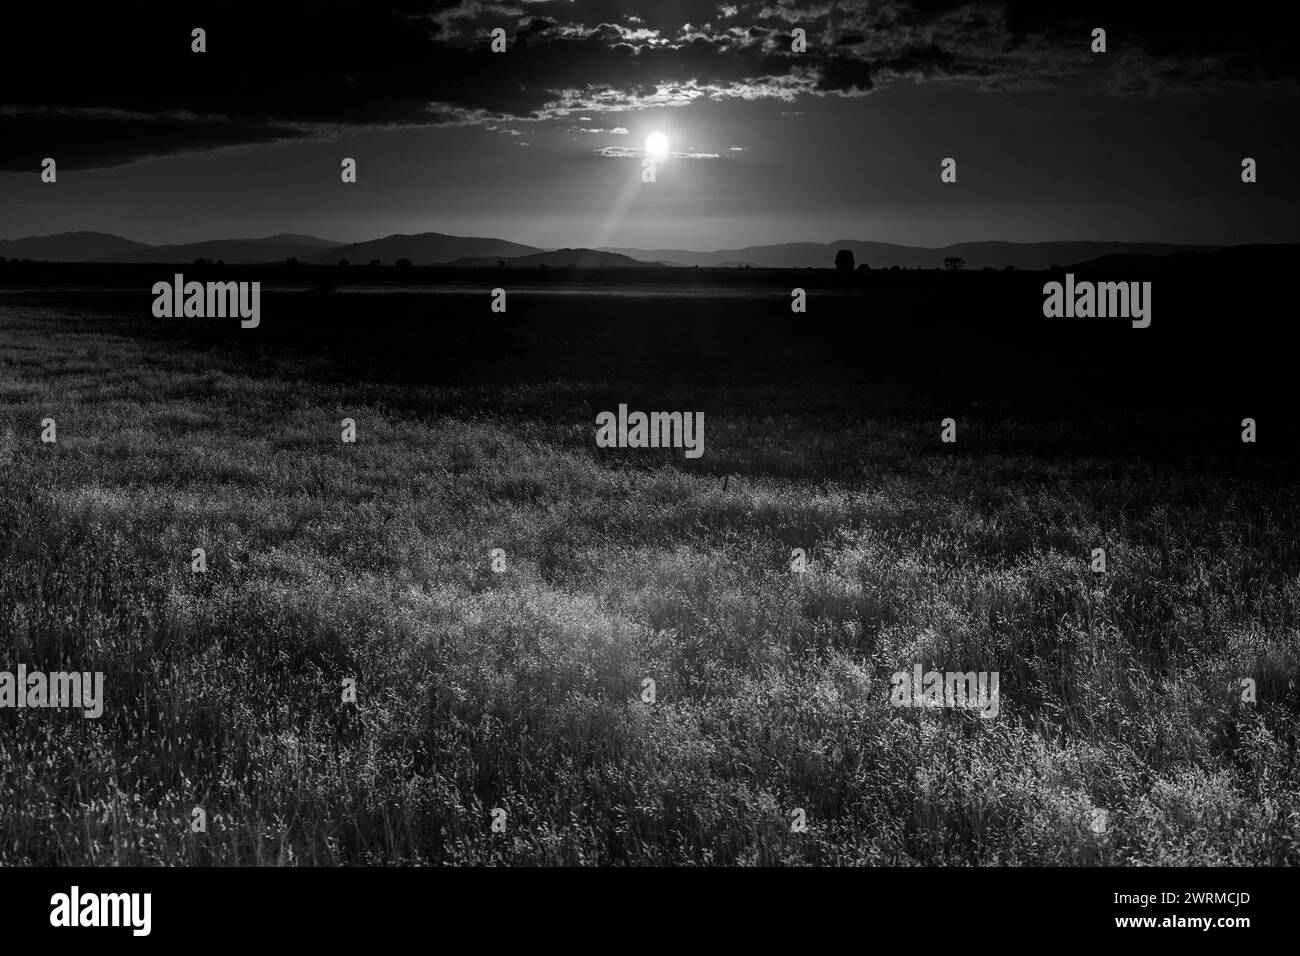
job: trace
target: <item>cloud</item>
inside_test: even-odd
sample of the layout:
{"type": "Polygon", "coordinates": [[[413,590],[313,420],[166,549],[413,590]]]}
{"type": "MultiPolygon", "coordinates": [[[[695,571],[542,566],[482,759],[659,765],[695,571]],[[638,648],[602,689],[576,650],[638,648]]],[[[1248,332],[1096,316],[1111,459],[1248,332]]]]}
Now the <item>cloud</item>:
{"type": "Polygon", "coordinates": [[[20,3],[7,10],[0,47],[0,169],[31,169],[33,156],[63,152],[74,164],[107,166],[180,151],[326,135],[341,128],[525,121],[575,115],[586,124],[599,112],[684,105],[702,99],[774,100],[801,105],[821,97],[872,95],[896,82],[970,82],[987,91],[1047,86],[1071,80],[1093,83],[1099,91],[1129,95],[1297,80],[1297,54],[1289,31],[1266,9],[1241,16],[1171,16],[1124,0],[1093,0],[1084,11],[1048,0],[799,0],[681,0],[658,4],[597,0],[401,0],[386,5],[292,0],[271,4],[233,0],[201,11],[161,5],[147,16],[126,16],[111,3],[80,8],[20,3]],[[1108,24],[1108,54],[1089,52],[1090,30],[1108,24]],[[199,20],[207,31],[207,53],[191,53],[189,32],[199,20]],[[499,25],[508,31],[508,52],[491,53],[488,32],[499,25]],[[807,31],[807,53],[790,51],[793,27],[807,31]]]}
{"type": "Polygon", "coordinates": [[[156,157],[297,139],[316,135],[311,130],[293,126],[247,120],[182,114],[154,115],[115,110],[38,109],[19,111],[0,109],[0,169],[36,172],[43,157],[53,157],[62,171],[126,164],[148,156],[156,157]]]}
{"type": "MultiPolygon", "coordinates": [[[[642,158],[646,156],[645,148],[618,146],[604,146],[593,151],[593,155],[605,158],[623,159],[628,158],[642,158]]],[[[699,160],[720,159],[720,154],[697,151],[669,152],[670,158],[699,160]]]]}

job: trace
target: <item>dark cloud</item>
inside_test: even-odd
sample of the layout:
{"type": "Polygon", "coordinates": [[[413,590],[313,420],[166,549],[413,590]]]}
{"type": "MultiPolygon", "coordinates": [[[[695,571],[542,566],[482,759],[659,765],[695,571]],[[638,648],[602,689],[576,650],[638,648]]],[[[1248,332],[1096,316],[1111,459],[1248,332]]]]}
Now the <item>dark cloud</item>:
{"type": "Polygon", "coordinates": [[[147,157],[257,144],[309,136],[309,131],[290,126],[225,118],[130,114],[119,111],[96,111],[43,109],[24,111],[15,115],[0,115],[0,134],[3,138],[0,169],[37,171],[44,157],[55,157],[60,171],[120,165],[147,157]]]}
{"type": "Polygon", "coordinates": [[[666,0],[636,4],[611,0],[403,2],[381,6],[372,2],[227,3],[184,10],[171,3],[149,9],[106,4],[79,10],[60,4],[18,4],[6,11],[0,53],[0,169],[32,169],[32,155],[54,155],[73,165],[111,165],[182,150],[309,136],[331,126],[406,125],[546,116],[555,112],[655,105],[672,95],[731,97],[861,95],[897,80],[973,80],[992,88],[1051,83],[1072,76],[1088,77],[1112,92],[1136,93],[1297,78],[1297,57],[1290,33],[1261,10],[1242,16],[1197,17],[1114,0],[1069,6],[1032,0],[996,3],[929,0],[809,3],[666,0]],[[1093,26],[1107,27],[1111,51],[1103,61],[1087,51],[1093,26]],[[513,48],[504,55],[489,52],[487,32],[505,26],[513,48]],[[190,30],[199,25],[208,31],[208,53],[190,53],[190,30]],[[790,52],[790,30],[805,28],[810,48],[801,56],[790,52]]]}

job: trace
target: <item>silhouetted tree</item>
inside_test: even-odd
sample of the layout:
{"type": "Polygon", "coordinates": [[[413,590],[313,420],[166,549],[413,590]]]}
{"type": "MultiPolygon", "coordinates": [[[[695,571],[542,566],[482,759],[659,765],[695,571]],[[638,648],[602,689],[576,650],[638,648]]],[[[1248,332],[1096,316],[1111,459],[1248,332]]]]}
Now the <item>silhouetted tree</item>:
{"type": "Polygon", "coordinates": [[[966,263],[964,258],[957,256],[944,257],[944,269],[951,271],[959,271],[966,263]]]}
{"type": "Polygon", "coordinates": [[[857,264],[856,271],[870,271],[870,266],[866,263],[857,264]]]}
{"type": "Polygon", "coordinates": [[[199,257],[194,260],[193,265],[201,267],[209,265],[211,263],[207,258],[199,257]]]}
{"type": "Polygon", "coordinates": [[[369,264],[371,266],[381,266],[382,264],[381,259],[372,259],[369,264]]]}
{"type": "Polygon", "coordinates": [[[338,265],[341,268],[345,268],[350,265],[349,260],[343,258],[339,260],[338,265]]]}
{"type": "Polygon", "coordinates": [[[854,255],[852,251],[848,249],[840,249],[835,256],[834,264],[836,269],[842,271],[852,271],[854,267],[854,255]]]}
{"type": "Polygon", "coordinates": [[[284,263],[286,267],[295,267],[298,265],[298,261],[297,257],[291,256],[286,258],[284,263]]]}
{"type": "Polygon", "coordinates": [[[1012,271],[1017,271],[1016,266],[1012,265],[1013,264],[1009,264],[1005,266],[1003,271],[1011,272],[1012,271]]]}
{"type": "Polygon", "coordinates": [[[504,267],[505,265],[504,259],[498,258],[497,262],[497,266],[500,267],[504,267]]]}
{"type": "Polygon", "coordinates": [[[403,271],[413,269],[413,262],[408,258],[403,258],[396,259],[395,266],[396,268],[403,271]]]}

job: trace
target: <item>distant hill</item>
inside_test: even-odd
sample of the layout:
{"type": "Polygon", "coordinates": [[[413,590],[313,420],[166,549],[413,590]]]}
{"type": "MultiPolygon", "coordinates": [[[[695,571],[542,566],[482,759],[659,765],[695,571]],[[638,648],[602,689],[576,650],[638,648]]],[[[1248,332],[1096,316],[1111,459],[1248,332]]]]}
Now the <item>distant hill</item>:
{"type": "Polygon", "coordinates": [[[1227,255],[1233,263],[1268,256],[1293,256],[1292,252],[1278,253],[1267,251],[1294,247],[1257,245],[1232,247],[1093,241],[1026,243],[992,242],[961,243],[935,248],[856,240],[787,243],[710,251],[602,247],[598,249],[545,249],[491,237],[464,237],[437,233],[397,234],[369,241],[341,245],[310,235],[283,233],[259,239],[226,239],[184,244],[153,246],[106,233],[74,232],[0,241],[0,257],[43,261],[187,264],[201,258],[233,264],[276,263],[292,257],[304,263],[333,265],[343,258],[358,266],[377,260],[388,267],[403,258],[417,265],[495,266],[500,259],[513,266],[634,267],[638,265],[775,268],[832,268],[837,251],[849,248],[857,264],[880,270],[888,267],[938,269],[948,256],[962,257],[968,270],[1012,267],[1024,269],[1123,267],[1141,268],[1155,262],[1176,263],[1187,257],[1227,255]]]}
{"type": "Polygon", "coordinates": [[[449,264],[457,266],[495,266],[501,264],[512,267],[545,267],[563,268],[573,266],[580,268],[619,267],[645,267],[663,265],[663,263],[653,263],[637,260],[625,255],[582,248],[567,248],[510,258],[502,257],[468,257],[456,260],[449,264]]]}
{"type": "Polygon", "coordinates": [[[1123,276],[1150,275],[1158,272],[1227,271],[1238,273],[1251,271],[1283,273],[1292,270],[1300,259],[1300,244],[1253,244],[1212,249],[1208,251],[1188,250],[1162,255],[1127,253],[1107,255],[1071,264],[1062,269],[1082,274],[1104,276],[1123,276]]]}
{"type": "Polygon", "coordinates": [[[545,251],[536,247],[493,238],[463,237],[434,233],[395,235],[359,243],[339,244],[315,236],[285,233],[258,239],[230,239],[154,246],[103,233],[81,232],[0,241],[0,257],[68,262],[111,262],[187,264],[199,258],[224,261],[228,264],[272,263],[292,257],[306,263],[334,264],[343,258],[354,264],[366,264],[376,259],[389,266],[404,257],[418,265],[447,263],[464,257],[517,257],[545,251]]]}
{"type": "Polygon", "coordinates": [[[491,258],[494,265],[497,258],[516,257],[542,252],[540,248],[493,238],[463,237],[434,233],[423,233],[413,235],[397,234],[374,240],[334,248],[326,255],[317,255],[315,261],[325,263],[333,263],[345,258],[354,265],[363,265],[377,259],[386,265],[391,265],[399,258],[409,259],[415,265],[444,264],[467,258],[491,258]]]}
{"type": "Polygon", "coordinates": [[[99,261],[134,250],[151,248],[145,244],[110,234],[80,231],[46,236],[28,237],[12,240],[0,240],[0,257],[15,259],[28,258],[39,261],[80,262],[99,261]]]}
{"type": "Polygon", "coordinates": [[[282,245],[295,245],[312,246],[320,248],[336,248],[344,244],[339,242],[303,234],[281,233],[257,241],[282,245]]]}
{"type": "Polygon", "coordinates": [[[1113,254],[1168,254],[1184,250],[1211,251],[1221,247],[1148,243],[1092,242],[1087,241],[1028,243],[991,242],[960,243],[938,248],[929,248],[856,240],[841,240],[827,243],[790,243],[701,252],[676,249],[601,248],[643,260],[672,260],[689,265],[712,266],[731,266],[748,262],[757,267],[784,268],[832,268],[836,252],[841,249],[851,249],[858,264],[867,263],[873,270],[897,265],[901,268],[941,268],[946,257],[957,256],[966,260],[966,269],[1015,267],[1021,269],[1038,270],[1113,254]]]}
{"type": "Polygon", "coordinates": [[[277,262],[292,257],[305,262],[319,257],[322,252],[321,240],[310,237],[293,237],[313,241],[277,242],[272,239],[244,239],[218,240],[176,245],[146,246],[116,255],[103,257],[101,261],[143,263],[188,264],[199,258],[223,260],[229,264],[248,264],[277,262]]]}

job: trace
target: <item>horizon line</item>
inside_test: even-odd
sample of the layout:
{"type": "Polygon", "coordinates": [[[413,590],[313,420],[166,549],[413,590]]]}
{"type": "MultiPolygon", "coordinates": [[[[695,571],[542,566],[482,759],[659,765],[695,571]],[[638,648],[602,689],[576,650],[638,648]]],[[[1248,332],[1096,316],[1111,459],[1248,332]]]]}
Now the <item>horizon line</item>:
{"type": "Polygon", "coordinates": [[[914,249],[939,250],[961,245],[992,244],[1027,246],[1061,243],[1131,244],[1178,246],[1199,246],[1221,248],[1254,245],[1288,245],[1300,243],[1300,239],[1279,242],[1257,241],[1235,242],[1172,241],[1160,239],[1093,239],[1089,238],[1024,240],[989,239],[963,240],[936,246],[919,245],[880,239],[838,238],[825,240],[809,239],[793,239],[744,245],[709,248],[696,248],[661,246],[613,245],[594,246],[576,245],[536,246],[531,243],[489,235],[464,235],[434,231],[408,233],[398,232],[365,239],[339,242],[308,233],[282,232],[260,237],[244,236],[217,237],[178,242],[148,242],[115,232],[104,232],[94,229],[78,229],[55,233],[0,237],[0,242],[14,242],[32,239],[49,239],[81,234],[107,235],[155,248],[167,246],[187,246],[210,242],[266,242],[278,236],[300,236],[331,244],[321,247],[323,251],[387,239],[437,235],[457,239],[493,240],[531,247],[543,252],[576,249],[604,250],[633,249],[643,252],[672,251],[706,254],[735,250],[801,244],[832,246],[838,243],[870,243],[914,249]]]}

